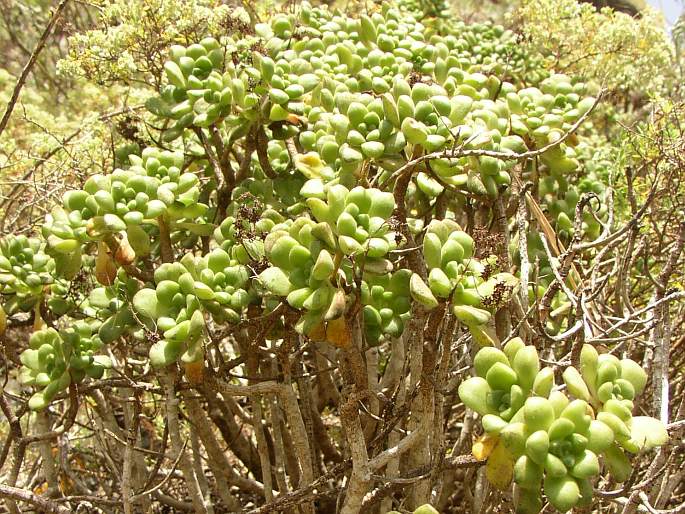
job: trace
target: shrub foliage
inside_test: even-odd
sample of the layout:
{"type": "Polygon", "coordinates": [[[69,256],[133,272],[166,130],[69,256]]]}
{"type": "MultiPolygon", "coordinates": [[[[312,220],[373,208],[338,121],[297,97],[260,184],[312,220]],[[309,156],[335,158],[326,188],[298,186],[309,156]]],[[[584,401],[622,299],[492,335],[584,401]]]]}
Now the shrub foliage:
{"type": "MultiPolygon", "coordinates": [[[[168,508],[198,512],[408,512],[477,512],[512,501],[517,513],[538,513],[548,504],[560,511],[639,501],[664,508],[671,498],[644,494],[633,484],[657,480],[657,469],[682,464],[668,456],[670,416],[683,414],[669,399],[670,317],[682,315],[678,277],[685,229],[671,214],[682,206],[675,99],[659,118],[658,129],[619,102],[623,95],[678,96],[666,72],[676,55],[650,12],[639,20],[574,2],[524,1],[509,22],[518,33],[492,22],[464,22],[441,3],[407,0],[343,9],[312,5],[230,7],[201,1],[145,2],[108,1],[99,8],[101,27],[72,36],[60,72],[95,97],[81,76],[94,77],[112,101],[123,91],[138,103],[74,129],[89,134],[70,153],[67,138],[46,160],[59,156],[61,187],[34,221],[22,219],[18,188],[3,202],[3,225],[13,214],[15,233],[0,238],[0,333],[19,357],[6,356],[6,370],[21,384],[0,405],[10,425],[1,462],[12,461],[4,496],[12,512],[21,500],[57,513],[67,505],[129,513],[168,508]],[[42,481],[23,469],[40,454],[42,481]],[[64,456],[55,464],[51,451],[58,441],[64,456]],[[635,123],[628,137],[615,121],[635,123]],[[97,154],[86,169],[69,168],[97,154]]],[[[25,146],[19,124],[3,135],[18,154],[25,146]]]]}

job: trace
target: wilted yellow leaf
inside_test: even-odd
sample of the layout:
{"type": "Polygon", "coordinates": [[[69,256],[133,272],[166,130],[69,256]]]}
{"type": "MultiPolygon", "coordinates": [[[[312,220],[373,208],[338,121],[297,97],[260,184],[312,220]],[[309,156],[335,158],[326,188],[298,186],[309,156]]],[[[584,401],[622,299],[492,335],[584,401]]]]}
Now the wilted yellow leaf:
{"type": "Polygon", "coordinates": [[[109,252],[107,246],[102,242],[98,242],[98,253],[95,262],[95,275],[99,283],[105,286],[109,286],[113,284],[117,274],[117,268],[115,263],[109,252]]]}
{"type": "Polygon", "coordinates": [[[326,325],[322,322],[320,322],[315,325],[309,331],[306,335],[311,339],[318,342],[326,340],[326,325]]]}
{"type": "Polygon", "coordinates": [[[483,461],[487,460],[490,454],[495,446],[499,441],[499,437],[495,435],[488,435],[486,434],[477,439],[474,443],[472,447],[472,455],[479,461],[483,461]]]}
{"type": "Polygon", "coordinates": [[[321,159],[318,153],[314,152],[309,152],[305,154],[299,154],[294,157],[294,162],[295,168],[308,178],[311,179],[320,178],[322,169],[324,168],[324,164],[321,159]]]}
{"type": "Polygon", "coordinates": [[[194,385],[198,385],[203,383],[204,379],[204,360],[200,360],[196,362],[184,363],[184,367],[185,375],[189,382],[194,385]]]}
{"type": "Polygon", "coordinates": [[[351,345],[352,339],[350,329],[344,317],[330,320],[326,325],[326,340],[332,344],[340,348],[345,348],[351,345]]]}
{"type": "Polygon", "coordinates": [[[1,335],[5,332],[7,325],[7,318],[6,314],[2,305],[0,303],[0,335],[1,335]]]}
{"type": "Polygon", "coordinates": [[[45,321],[42,317],[40,306],[42,305],[39,301],[34,308],[34,321],[33,328],[34,332],[43,329],[45,325],[45,321]]]}
{"type": "Polygon", "coordinates": [[[498,339],[494,331],[490,327],[484,326],[472,325],[468,327],[474,341],[481,347],[490,346],[494,346],[498,339]]]}
{"type": "Polygon", "coordinates": [[[48,486],[47,482],[44,482],[33,489],[34,494],[40,495],[44,494],[47,490],[48,486]]]}
{"type": "Polygon", "coordinates": [[[513,476],[514,461],[512,456],[501,441],[498,442],[490,454],[486,466],[486,476],[489,482],[497,489],[502,490],[506,490],[509,486],[512,480],[513,476]]]}

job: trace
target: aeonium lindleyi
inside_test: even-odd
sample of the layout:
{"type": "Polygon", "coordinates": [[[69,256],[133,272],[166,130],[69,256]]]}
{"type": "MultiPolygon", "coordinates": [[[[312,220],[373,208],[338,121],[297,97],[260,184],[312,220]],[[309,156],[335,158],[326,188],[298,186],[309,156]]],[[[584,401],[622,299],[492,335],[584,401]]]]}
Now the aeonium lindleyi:
{"type": "Polygon", "coordinates": [[[526,346],[520,338],[513,338],[501,350],[491,347],[482,348],[474,358],[475,376],[463,381],[458,392],[462,402],[480,415],[485,434],[474,446],[474,456],[487,461],[486,475],[496,488],[507,489],[512,479],[518,487],[517,513],[538,513],[542,507],[542,491],[550,503],[560,511],[565,512],[576,506],[589,505],[592,499],[592,480],[602,472],[601,461],[616,481],[625,481],[631,474],[631,465],[623,450],[635,452],[660,446],[667,441],[667,432],[659,420],[643,416],[632,417],[632,399],[644,389],[646,377],[637,363],[628,359],[621,361],[610,355],[602,357],[592,347],[584,345],[581,360],[582,375],[570,366],[563,373],[567,392],[575,398],[570,398],[555,385],[552,367],[541,368],[535,346],[526,346]],[[597,397],[597,388],[603,388],[602,402],[597,397]],[[586,384],[585,375],[591,381],[592,389],[586,384]]]}

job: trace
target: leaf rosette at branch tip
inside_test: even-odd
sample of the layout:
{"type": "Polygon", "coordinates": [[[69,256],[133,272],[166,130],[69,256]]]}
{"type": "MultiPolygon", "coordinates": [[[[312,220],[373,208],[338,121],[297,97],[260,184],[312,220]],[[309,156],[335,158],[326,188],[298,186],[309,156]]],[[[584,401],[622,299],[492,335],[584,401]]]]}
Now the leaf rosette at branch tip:
{"type": "Polygon", "coordinates": [[[14,236],[9,235],[0,239],[0,304],[4,304],[4,310],[6,314],[11,315],[19,311],[28,312],[44,297],[46,287],[54,283],[55,261],[45,253],[45,243],[38,238],[28,238],[23,235],[14,236]]]}
{"type": "Polygon", "coordinates": [[[58,331],[51,328],[39,330],[33,333],[29,340],[29,347],[20,354],[21,366],[19,380],[24,386],[33,386],[38,390],[30,399],[28,403],[30,410],[43,410],[57,394],[67,389],[71,383],[79,383],[87,377],[101,378],[105,370],[113,366],[108,356],[95,353],[102,348],[103,344],[96,332],[99,323],[90,323],[83,321],[76,321],[72,327],[58,331]]]}
{"type": "Polygon", "coordinates": [[[162,134],[165,141],[172,141],[182,135],[184,129],[194,126],[199,127],[208,127],[229,114],[234,103],[244,99],[244,84],[228,72],[224,73],[224,61],[230,42],[223,46],[215,38],[207,37],[200,42],[188,46],[172,45],[170,52],[172,59],[164,63],[164,71],[168,84],[161,89],[159,97],[152,97],[146,103],[147,109],[158,116],[177,121],[162,134]]]}
{"type": "Polygon", "coordinates": [[[633,401],[645,388],[648,378],[646,373],[640,365],[631,359],[619,359],[610,353],[598,354],[594,347],[586,344],[581,350],[580,363],[580,372],[572,367],[566,369],[563,377],[569,392],[575,396],[584,399],[593,405],[597,411],[597,419],[611,428],[615,435],[618,445],[629,452],[633,453],[663,445],[669,438],[664,426],[659,420],[644,416],[633,417],[632,413],[634,406],[633,401]]]}
{"type": "Polygon", "coordinates": [[[518,279],[509,273],[498,273],[484,278],[486,265],[474,257],[474,241],[456,222],[450,219],[431,221],[427,227],[423,238],[422,249],[428,272],[427,284],[415,273],[411,280],[411,292],[414,299],[430,309],[438,305],[438,299],[449,301],[456,318],[470,329],[474,338],[482,345],[492,345],[493,338],[483,327],[489,322],[494,311],[507,303],[518,287],[518,279]]]}
{"type": "Polygon", "coordinates": [[[194,231],[204,232],[201,224],[191,223],[206,214],[208,206],[200,202],[199,178],[194,173],[181,171],[183,167],[183,154],[148,148],[142,152],[142,157],[128,156],[133,164],[128,170],[117,169],[110,175],[94,174],[86,182],[82,190],[71,190],[64,194],[62,207],[55,208],[47,217],[41,231],[48,242],[48,248],[55,256],[57,269],[69,279],[80,269],[81,245],[91,241],[104,242],[119,264],[130,264],[135,258],[135,254],[145,255],[149,253],[152,234],[158,231],[158,217],[168,218],[174,230],[177,226],[194,231]]]}
{"type": "Polygon", "coordinates": [[[98,334],[101,341],[105,344],[111,343],[126,334],[134,335],[138,327],[131,306],[124,299],[133,297],[141,287],[135,279],[128,278],[124,273],[119,273],[113,284],[108,287],[100,287],[93,289],[85,300],[79,306],[80,311],[90,319],[105,320],[99,325],[98,334]]]}
{"type": "Polygon", "coordinates": [[[151,363],[157,367],[169,365],[179,357],[186,364],[204,359],[202,347],[206,312],[218,323],[238,323],[248,305],[256,299],[250,287],[248,269],[220,248],[215,248],[208,255],[199,258],[187,253],[179,262],[162,264],[154,273],[155,289],[146,288],[136,292],[132,302],[135,312],[146,325],[147,330],[160,333],[164,339],[152,345],[150,352],[151,363]]]}
{"type": "MultiPolygon", "coordinates": [[[[387,222],[395,206],[393,196],[375,189],[355,188],[350,190],[339,184],[326,185],[318,179],[310,179],[302,188],[301,192],[314,219],[302,217],[275,225],[264,240],[265,255],[271,265],[258,276],[266,290],[277,296],[285,297],[291,307],[305,312],[296,326],[300,332],[315,338],[322,324],[344,317],[350,300],[346,291],[354,282],[354,274],[363,272],[366,277],[383,276],[393,271],[393,264],[387,258],[388,252],[396,247],[395,233],[390,230],[387,222]]],[[[395,314],[393,310],[381,306],[382,314],[369,304],[365,312],[365,324],[370,342],[377,343],[381,330],[398,334],[401,330],[401,312],[395,314]]],[[[392,289],[401,288],[401,274],[387,284],[389,294],[384,296],[384,286],[379,283],[374,293],[377,302],[390,301],[393,295],[392,289]]]]}
{"type": "Polygon", "coordinates": [[[579,372],[572,367],[566,367],[563,376],[568,392],[577,398],[572,400],[560,391],[554,389],[554,374],[551,368],[541,368],[535,347],[524,344],[520,338],[513,338],[501,350],[490,347],[480,349],[472,362],[477,375],[460,383],[458,394],[465,405],[481,415],[482,428],[490,439],[489,451],[483,454],[478,443],[474,444],[474,455],[494,459],[492,464],[494,485],[505,490],[509,484],[496,479],[507,469],[509,460],[513,463],[513,481],[521,488],[516,512],[539,512],[541,508],[540,488],[554,507],[563,512],[576,506],[589,505],[592,499],[591,479],[601,473],[600,456],[616,481],[625,481],[631,473],[631,466],[622,448],[635,452],[660,446],[668,440],[666,430],[658,420],[644,416],[632,417],[632,406],[620,402],[626,392],[642,391],[646,380],[643,369],[628,359],[620,361],[607,354],[602,359],[589,344],[582,349],[581,364],[585,376],[593,377],[593,384],[611,384],[614,397],[607,399],[597,410],[590,405],[599,405],[579,372]],[[624,380],[631,384],[631,388],[622,382],[615,380],[624,380]],[[598,380],[600,365],[602,379],[598,380]]]}
{"type": "Polygon", "coordinates": [[[388,338],[400,337],[410,316],[411,303],[409,281],[412,273],[406,269],[399,269],[393,273],[380,275],[366,274],[362,282],[361,291],[361,300],[363,307],[364,325],[366,340],[373,347],[388,338]]]}
{"type": "Polygon", "coordinates": [[[219,244],[221,249],[229,255],[231,259],[243,265],[263,259],[265,255],[264,239],[269,232],[276,224],[284,220],[281,215],[272,210],[268,209],[261,213],[261,217],[253,222],[249,220],[237,220],[231,216],[224,219],[214,232],[214,240],[219,244]]]}

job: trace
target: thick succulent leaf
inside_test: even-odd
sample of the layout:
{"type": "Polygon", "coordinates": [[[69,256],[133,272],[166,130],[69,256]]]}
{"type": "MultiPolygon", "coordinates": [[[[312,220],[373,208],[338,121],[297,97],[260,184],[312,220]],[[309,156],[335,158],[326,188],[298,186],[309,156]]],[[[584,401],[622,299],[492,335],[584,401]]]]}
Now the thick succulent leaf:
{"type": "Polygon", "coordinates": [[[544,492],[552,505],[561,512],[566,512],[575,506],[581,497],[579,485],[575,479],[569,476],[563,477],[546,477],[544,485],[544,492]]]}
{"type": "Polygon", "coordinates": [[[418,274],[413,274],[410,280],[410,288],[411,296],[418,302],[430,309],[437,308],[438,302],[428,286],[425,283],[418,274]]]}
{"type": "Polygon", "coordinates": [[[569,366],[563,373],[563,379],[570,393],[577,398],[586,401],[590,401],[590,394],[588,388],[581,375],[575,367],[569,366]]]}
{"type": "Polygon", "coordinates": [[[453,313],[460,321],[469,326],[475,326],[487,324],[491,317],[491,314],[486,310],[467,305],[455,305],[453,308],[453,313]]]}
{"type": "Polygon", "coordinates": [[[277,267],[270,267],[265,270],[259,275],[259,279],[269,291],[278,296],[287,296],[292,290],[292,285],[288,277],[283,270],[277,267]]]}
{"type": "Polygon", "coordinates": [[[508,366],[509,362],[505,354],[501,350],[491,347],[486,347],[479,350],[474,357],[474,367],[477,376],[485,378],[488,371],[495,363],[499,362],[508,366]]]}
{"type": "Polygon", "coordinates": [[[150,362],[153,367],[160,368],[167,366],[176,361],[182,350],[182,343],[163,340],[152,345],[149,352],[150,362]]]}
{"type": "Polygon", "coordinates": [[[665,444],[668,440],[668,433],[665,427],[661,421],[655,418],[644,416],[634,416],[627,424],[631,434],[631,439],[642,449],[651,449],[665,444]]]}
{"type": "Polygon", "coordinates": [[[497,414],[488,403],[488,397],[491,395],[492,391],[486,380],[481,377],[472,377],[461,383],[458,389],[458,393],[460,398],[465,405],[481,415],[490,414],[497,414]]]}
{"type": "Polygon", "coordinates": [[[133,304],[134,308],[138,314],[151,319],[157,319],[159,316],[159,304],[157,299],[156,290],[145,288],[147,289],[142,289],[135,294],[133,298],[133,304]]]}

